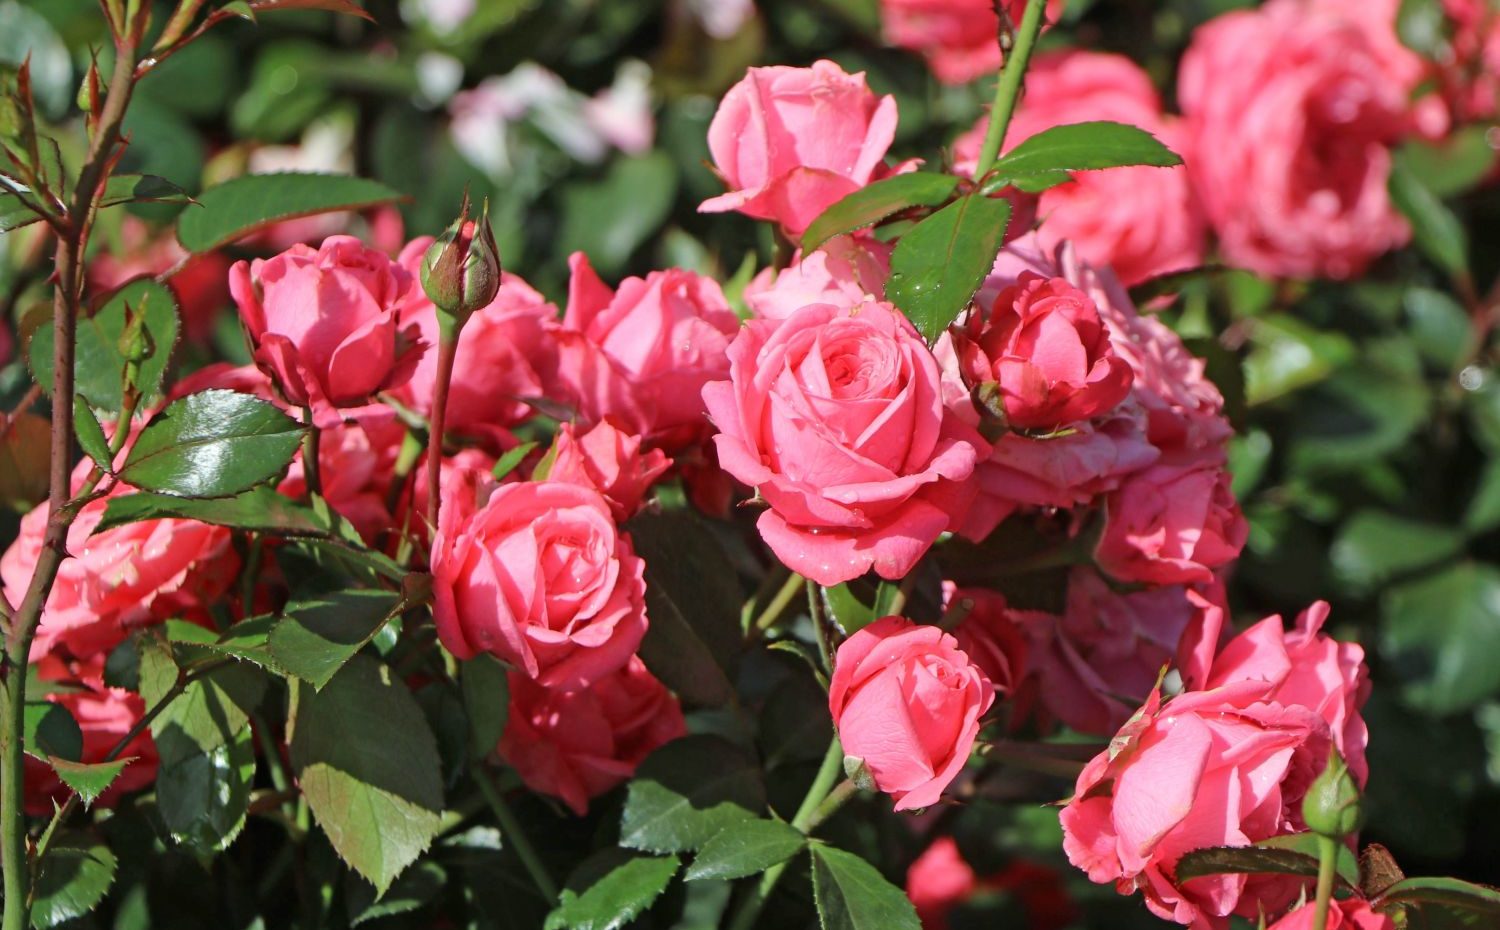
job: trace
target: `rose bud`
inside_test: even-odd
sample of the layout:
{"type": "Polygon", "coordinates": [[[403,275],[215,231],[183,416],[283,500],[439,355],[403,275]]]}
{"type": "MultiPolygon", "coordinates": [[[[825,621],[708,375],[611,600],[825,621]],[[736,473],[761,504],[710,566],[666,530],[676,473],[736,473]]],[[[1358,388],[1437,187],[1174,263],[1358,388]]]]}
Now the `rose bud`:
{"type": "Polygon", "coordinates": [[[902,617],[881,618],[853,635],[838,648],[828,704],[846,756],[846,769],[862,767],[876,788],[895,797],[895,811],[931,806],[966,764],[980,727],[980,719],[994,701],[994,686],[959,647],[954,637],[935,626],[916,624],[902,617]]]}
{"type": "Polygon", "coordinates": [[[501,261],[488,216],[488,200],[484,200],[478,220],[469,219],[469,200],[465,193],[459,217],[426,251],[421,265],[420,276],[423,289],[438,311],[439,322],[445,333],[457,331],[472,313],[490,304],[495,298],[501,283],[501,261]]]}
{"type": "Polygon", "coordinates": [[[954,338],[964,379],[989,410],[1014,428],[1049,430],[1109,412],[1127,396],[1133,380],[1130,365],[1114,353],[1108,331],[1090,297],[1061,277],[1047,278],[1027,271],[997,297],[988,315],[973,314],[966,328],[955,331],[954,338]]]}
{"type": "Polygon", "coordinates": [[[1362,814],[1360,806],[1360,789],[1344,759],[1335,751],[1330,753],[1326,768],[1313,782],[1302,802],[1303,819],[1310,830],[1332,839],[1341,839],[1358,831],[1362,814]]]}

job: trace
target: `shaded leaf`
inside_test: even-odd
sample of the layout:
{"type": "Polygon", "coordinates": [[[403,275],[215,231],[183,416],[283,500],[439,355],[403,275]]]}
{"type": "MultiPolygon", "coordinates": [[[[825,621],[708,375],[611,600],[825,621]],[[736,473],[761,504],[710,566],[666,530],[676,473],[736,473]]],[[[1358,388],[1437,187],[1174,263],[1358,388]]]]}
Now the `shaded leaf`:
{"type": "Polygon", "coordinates": [[[1368,509],[1355,512],[1342,526],[1329,552],[1329,558],[1338,577],[1353,591],[1366,592],[1374,590],[1393,578],[1448,560],[1463,550],[1465,540],[1462,531],[1454,527],[1409,519],[1379,510],[1368,509]]]}
{"type": "Polygon", "coordinates": [[[806,843],[805,835],[789,825],[779,821],[756,819],[730,825],[704,844],[684,876],[687,881],[707,879],[736,879],[759,873],[796,855],[806,843]]]}
{"type": "Polygon", "coordinates": [[[268,225],[288,219],[330,212],[362,209],[400,200],[402,194],[375,181],[343,175],[304,173],[280,173],[242,176],[205,190],[198,198],[201,208],[186,211],[177,223],[178,238],[185,249],[196,253],[207,252],[243,237],[268,225]]]}
{"type": "Polygon", "coordinates": [[[303,428],[275,406],[250,395],[228,390],[209,390],[181,398],[151,419],[134,443],[118,473],[124,482],[144,490],[195,498],[229,497],[278,475],[288,466],[303,436],[303,428]]]}
{"type": "Polygon", "coordinates": [[[584,861],[569,879],[560,896],[559,906],[547,916],[545,930],[620,930],[645,911],[666,888],[678,870],[679,862],[676,856],[647,856],[619,849],[606,849],[584,861]]]}
{"type": "Polygon", "coordinates": [[[113,882],[117,866],[116,857],[104,843],[81,833],[59,833],[52,840],[38,868],[33,884],[32,927],[49,928],[89,913],[101,902],[113,882]]]}
{"type": "Polygon", "coordinates": [[[814,894],[822,930],[920,930],[921,926],[913,905],[902,890],[889,882],[868,862],[853,853],[816,843],[811,850],[814,894]]]}
{"type": "MultiPolygon", "coordinates": [[[[1316,838],[1312,833],[1294,836],[1280,837],[1253,846],[1233,847],[1213,847],[1194,850],[1181,857],[1176,867],[1176,879],[1181,882],[1208,875],[1232,873],[1255,874],[1278,874],[1316,877],[1319,870],[1319,858],[1315,848],[1316,838]]],[[[1341,847],[1338,872],[1340,880],[1351,887],[1358,887],[1358,864],[1351,850],[1341,847]]]]}
{"type": "Polygon", "coordinates": [[[994,263],[1012,210],[1006,200],[973,194],[961,198],[923,220],[901,238],[892,255],[892,274],[886,286],[886,295],[908,318],[929,343],[935,342],[949,324],[967,307],[994,263]]]}
{"type": "Polygon", "coordinates": [[[740,747],[717,736],[697,735],[678,739],[656,750],[641,765],[629,783],[620,829],[620,846],[660,853],[696,850],[730,824],[756,817],[765,805],[764,787],[754,759],[740,747]]]}
{"type": "Polygon", "coordinates": [[[351,873],[345,886],[347,907],[351,926],[357,926],[368,921],[415,911],[437,896],[442,890],[447,878],[445,870],[435,862],[422,861],[403,873],[382,896],[378,896],[373,886],[351,873]]]}
{"type": "Polygon", "coordinates": [[[1478,915],[1487,915],[1491,919],[1500,918],[1500,889],[1447,877],[1403,878],[1383,890],[1376,905],[1402,904],[1437,905],[1478,915]]]}
{"type": "Polygon", "coordinates": [[[373,638],[390,617],[400,598],[393,592],[374,590],[348,590],[310,601],[288,604],[284,616],[271,627],[267,643],[270,655],[279,667],[311,684],[320,691],[348,661],[373,638]]]}
{"type": "Polygon", "coordinates": [[[560,254],[581,251],[587,254],[601,274],[610,277],[623,272],[630,257],[660,226],[670,213],[677,191],[677,173],[670,156],[661,150],[642,155],[614,160],[603,178],[596,182],[572,183],[561,190],[562,221],[558,236],[560,254]]]}
{"type": "Polygon", "coordinates": [[[1442,571],[1388,590],[1382,604],[1381,651],[1400,674],[1407,702],[1434,715],[1462,711],[1500,691],[1500,664],[1492,660],[1500,650],[1500,568],[1464,561],[1442,571]]]}
{"type": "Polygon", "coordinates": [[[956,191],[959,181],[956,176],[922,172],[897,175],[874,182],[846,196],[829,207],[809,225],[800,242],[804,253],[817,249],[831,238],[870,226],[912,207],[934,207],[943,203],[956,191]]]}
{"type": "Polygon", "coordinates": [[[47,701],[26,701],[23,713],[23,744],[25,753],[47,763],[53,758],[77,762],[82,756],[82,732],[76,720],[64,705],[47,701]]]}
{"type": "Polygon", "coordinates": [[[1389,182],[1389,188],[1392,202],[1411,224],[1413,241],[1419,250],[1454,279],[1468,276],[1468,235],[1463,225],[1448,207],[1440,200],[1400,157],[1393,160],[1389,182]]]}
{"type": "Polygon", "coordinates": [[[269,487],[260,486],[232,497],[206,500],[185,498],[149,493],[140,493],[111,497],[95,533],[138,521],[171,518],[195,520],[215,525],[282,536],[325,536],[331,533],[331,527],[310,509],[297,503],[269,487]]]}
{"type": "Polygon", "coordinates": [[[159,176],[136,174],[117,174],[110,177],[106,184],[100,203],[101,208],[130,203],[155,202],[184,204],[192,202],[192,197],[179,186],[159,176]]]}
{"type": "Polygon", "coordinates": [[[510,697],[507,671],[499,661],[486,654],[480,654],[462,663],[460,678],[469,729],[469,749],[474,758],[482,758],[494,750],[502,737],[508,720],[510,697]]]}
{"type": "Polygon", "coordinates": [[[112,458],[103,429],[93,411],[81,395],[75,395],[73,405],[74,431],[78,440],[79,448],[102,469],[107,472],[112,471],[112,458]]]}
{"type": "Polygon", "coordinates": [[[200,752],[182,745],[163,756],[156,778],[157,808],[173,840],[202,855],[223,851],[233,842],[244,825],[256,768],[256,757],[250,725],[239,726],[223,743],[200,752]]]}

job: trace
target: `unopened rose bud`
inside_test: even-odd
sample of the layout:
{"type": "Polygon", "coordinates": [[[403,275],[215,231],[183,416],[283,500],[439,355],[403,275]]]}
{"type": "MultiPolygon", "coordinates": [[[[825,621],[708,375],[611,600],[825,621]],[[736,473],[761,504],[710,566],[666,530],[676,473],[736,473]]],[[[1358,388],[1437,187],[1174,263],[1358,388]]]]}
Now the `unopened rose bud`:
{"type": "Polygon", "coordinates": [[[501,260],[488,217],[488,204],[486,200],[477,220],[469,218],[469,203],[466,195],[458,219],[426,250],[421,269],[421,282],[425,292],[438,309],[440,322],[445,330],[456,332],[472,313],[486,306],[494,300],[501,284],[501,260]]]}
{"type": "Polygon", "coordinates": [[[1358,831],[1362,814],[1359,789],[1344,760],[1335,752],[1331,752],[1326,768],[1312,783],[1304,798],[1302,808],[1304,820],[1309,829],[1324,836],[1339,839],[1358,831]]]}

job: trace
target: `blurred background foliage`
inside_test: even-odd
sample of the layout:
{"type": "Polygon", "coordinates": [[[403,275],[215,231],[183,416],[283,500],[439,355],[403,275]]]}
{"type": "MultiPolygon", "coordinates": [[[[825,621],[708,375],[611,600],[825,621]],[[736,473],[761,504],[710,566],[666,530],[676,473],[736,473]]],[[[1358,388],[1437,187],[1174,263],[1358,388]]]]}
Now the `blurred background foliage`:
{"type": "MultiPolygon", "coordinates": [[[[407,237],[440,231],[466,188],[489,199],[505,264],[559,303],[565,296],[568,254],[585,250],[606,280],[676,264],[724,280],[731,297],[775,252],[767,228],[737,215],[699,216],[695,204],[722,189],[707,164],[705,134],[719,97],[751,64],[805,64],[822,57],[867,74],[875,91],[897,96],[902,120],[893,156],[933,159],[980,115],[988,85],[941,87],[918,58],[881,42],[877,0],[759,0],[749,17],[724,29],[733,0],[368,0],[375,24],[311,11],[225,25],[155,71],[130,112],[128,170],[160,175],[192,191],[247,170],[334,170],[374,177],[410,195],[400,209],[407,237]],[[651,113],[653,128],[610,126],[607,104],[651,113]]],[[[1332,601],[1335,633],[1366,645],[1374,679],[1368,840],[1387,844],[1409,871],[1494,881],[1500,856],[1500,379],[1488,320],[1473,321],[1445,272],[1415,247],[1387,256],[1355,284],[1264,281],[1237,271],[1195,277],[1162,312],[1209,362],[1242,431],[1234,446],[1235,485],[1253,529],[1230,590],[1239,620],[1298,611],[1318,597],[1332,601]]],[[[1124,53],[1147,67],[1173,110],[1174,68],[1194,26],[1243,3],[1236,0],[1070,0],[1064,23],[1043,41],[1124,53]]],[[[0,63],[15,65],[29,53],[41,109],[54,120],[65,113],[92,49],[105,44],[95,0],[0,0],[0,63]]],[[[1494,184],[1496,128],[1476,127],[1437,148],[1409,147],[1401,161],[1450,206],[1468,234],[1469,278],[1487,289],[1500,267],[1500,185],[1494,184]]],[[[1138,905],[1066,868],[1053,811],[977,803],[954,825],[972,863],[1018,854],[1060,866],[1091,927],[1156,926],[1138,905]]],[[[767,668],[766,755],[814,766],[827,740],[821,694],[767,668]]],[[[8,505],[0,539],[46,487],[22,451],[41,442],[18,423],[0,449],[0,498],[8,505]]],[[[0,304],[19,335],[45,289],[23,271],[36,238],[12,233],[0,240],[0,304]]],[[[515,906],[488,868],[483,839],[463,837],[474,906],[497,926],[532,926],[537,916],[515,906]]],[[[181,879],[196,868],[182,853],[140,858],[121,848],[122,869],[162,872],[137,888],[194,899],[220,893],[181,879]]],[[[590,826],[545,820],[561,863],[590,826]]],[[[0,372],[0,397],[11,407],[27,385],[18,361],[0,372]]],[[[222,315],[215,344],[229,358],[243,352],[232,313],[222,315]]],[[[121,247],[123,211],[112,211],[98,240],[121,247]]],[[[830,836],[852,847],[909,843],[909,838],[830,836]]],[[[175,207],[134,205],[137,219],[161,224],[175,207]]],[[[876,831],[875,819],[844,818],[842,829],[876,831]]],[[[135,926],[127,896],[114,926],[135,926]]],[[[207,356],[191,348],[178,356],[189,367],[207,356]]],[[[1001,900],[983,916],[987,926],[1010,905],[1001,900]]],[[[399,884],[422,884],[420,869],[399,884]]]]}

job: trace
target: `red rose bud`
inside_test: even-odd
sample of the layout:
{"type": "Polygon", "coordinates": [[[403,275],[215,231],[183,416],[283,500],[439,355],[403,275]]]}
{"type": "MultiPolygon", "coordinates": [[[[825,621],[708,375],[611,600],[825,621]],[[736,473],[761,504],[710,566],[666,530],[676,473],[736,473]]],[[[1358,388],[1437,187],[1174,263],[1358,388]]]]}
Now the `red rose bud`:
{"type": "Polygon", "coordinates": [[[457,331],[472,313],[490,304],[495,298],[501,284],[501,259],[488,218],[488,203],[486,199],[477,220],[469,219],[469,203],[466,195],[458,219],[432,244],[424,255],[420,275],[423,289],[436,307],[444,327],[457,331]]]}

